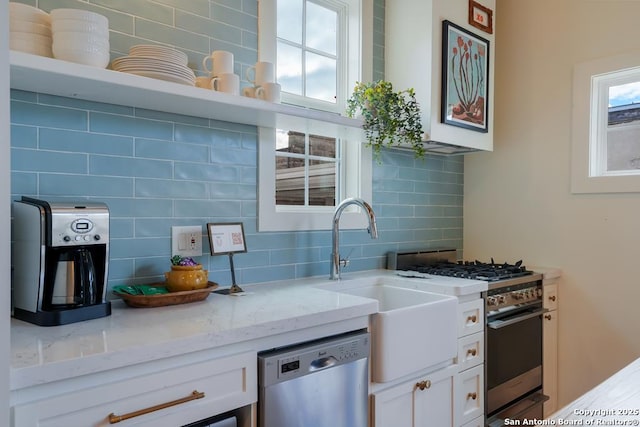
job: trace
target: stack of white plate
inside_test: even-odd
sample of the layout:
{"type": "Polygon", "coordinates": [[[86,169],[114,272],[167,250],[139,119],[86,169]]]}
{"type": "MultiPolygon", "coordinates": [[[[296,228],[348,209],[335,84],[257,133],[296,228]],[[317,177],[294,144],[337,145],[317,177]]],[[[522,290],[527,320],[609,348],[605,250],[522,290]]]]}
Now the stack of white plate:
{"type": "Polygon", "coordinates": [[[51,20],[49,14],[37,8],[25,4],[10,2],[10,49],[47,57],[52,57],[52,49],[51,20]]]}
{"type": "Polygon", "coordinates": [[[55,58],[72,62],[103,68],[108,65],[110,58],[109,29],[108,19],[104,16],[93,12],[76,9],[53,9],[51,13],[51,24],[53,39],[52,51],[55,58]]]}
{"type": "Polygon", "coordinates": [[[187,66],[188,60],[187,55],[180,51],[170,47],[153,45],[137,45],[130,48],[129,55],[115,59],[111,65],[113,70],[192,86],[195,84],[195,73],[187,66]]]}

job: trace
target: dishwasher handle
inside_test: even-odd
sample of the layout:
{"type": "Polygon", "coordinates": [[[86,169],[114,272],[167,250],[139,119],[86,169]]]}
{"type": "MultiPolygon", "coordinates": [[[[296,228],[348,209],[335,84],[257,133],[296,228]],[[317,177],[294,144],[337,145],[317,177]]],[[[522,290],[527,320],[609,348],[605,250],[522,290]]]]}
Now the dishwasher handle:
{"type": "Polygon", "coordinates": [[[333,366],[338,362],[336,358],[332,356],[324,357],[316,359],[311,362],[309,366],[309,372],[313,372],[322,370],[327,369],[333,366]]]}

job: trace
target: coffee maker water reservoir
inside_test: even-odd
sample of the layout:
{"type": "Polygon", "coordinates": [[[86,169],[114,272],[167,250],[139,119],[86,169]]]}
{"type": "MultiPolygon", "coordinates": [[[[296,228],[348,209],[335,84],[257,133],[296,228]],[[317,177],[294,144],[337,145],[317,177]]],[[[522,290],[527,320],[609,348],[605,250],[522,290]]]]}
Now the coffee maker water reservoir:
{"type": "Polygon", "coordinates": [[[43,326],[61,325],[111,315],[111,305],[106,299],[109,247],[109,212],[105,203],[82,201],[50,201],[24,197],[13,203],[12,240],[12,300],[14,317],[43,326]]]}

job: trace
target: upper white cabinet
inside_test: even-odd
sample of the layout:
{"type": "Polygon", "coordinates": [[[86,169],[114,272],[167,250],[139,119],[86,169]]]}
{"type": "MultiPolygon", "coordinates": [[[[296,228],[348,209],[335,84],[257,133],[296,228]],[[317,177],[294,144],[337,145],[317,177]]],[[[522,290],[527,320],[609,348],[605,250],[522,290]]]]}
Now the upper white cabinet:
{"type": "MultiPolygon", "coordinates": [[[[425,146],[433,151],[448,154],[455,154],[478,150],[493,150],[493,109],[494,68],[495,0],[477,0],[474,10],[482,15],[484,9],[492,12],[492,34],[469,24],[469,10],[472,6],[468,0],[394,0],[386,2],[385,29],[385,78],[391,82],[396,91],[413,87],[423,115],[422,123],[426,138],[430,143],[425,146]],[[443,24],[445,20],[462,28],[463,35],[465,30],[487,41],[488,45],[485,52],[487,67],[485,84],[480,83],[486,91],[486,95],[480,103],[486,105],[484,116],[479,121],[468,121],[471,126],[463,127],[466,120],[460,120],[455,125],[442,123],[441,108],[443,88],[443,71],[442,50],[453,51],[449,46],[443,48],[443,24]]],[[[449,71],[453,68],[458,69],[460,52],[463,46],[453,64],[449,61],[445,61],[449,71]]],[[[474,59],[475,50],[470,52],[469,67],[474,59]]],[[[488,16],[479,17],[488,25],[488,16]]],[[[448,98],[455,101],[457,95],[453,95],[448,98]]],[[[451,86],[455,94],[456,88],[451,86]]],[[[475,67],[473,73],[478,72],[475,67]]]]}

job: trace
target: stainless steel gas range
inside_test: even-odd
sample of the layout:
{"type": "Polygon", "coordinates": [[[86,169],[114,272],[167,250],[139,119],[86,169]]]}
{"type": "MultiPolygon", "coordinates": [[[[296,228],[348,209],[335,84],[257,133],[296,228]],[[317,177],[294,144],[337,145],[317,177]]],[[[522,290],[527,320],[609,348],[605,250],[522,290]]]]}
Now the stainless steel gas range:
{"type": "Polygon", "coordinates": [[[487,282],[487,290],[482,293],[485,305],[485,405],[486,425],[492,427],[503,426],[505,419],[518,420],[543,419],[542,406],[547,397],[542,394],[542,318],[544,311],[542,301],[542,275],[529,270],[519,261],[512,264],[504,263],[472,261],[457,261],[455,249],[430,250],[394,253],[388,254],[388,268],[396,270],[399,275],[407,277],[430,278],[437,276],[447,276],[451,278],[483,280],[487,282]]]}

